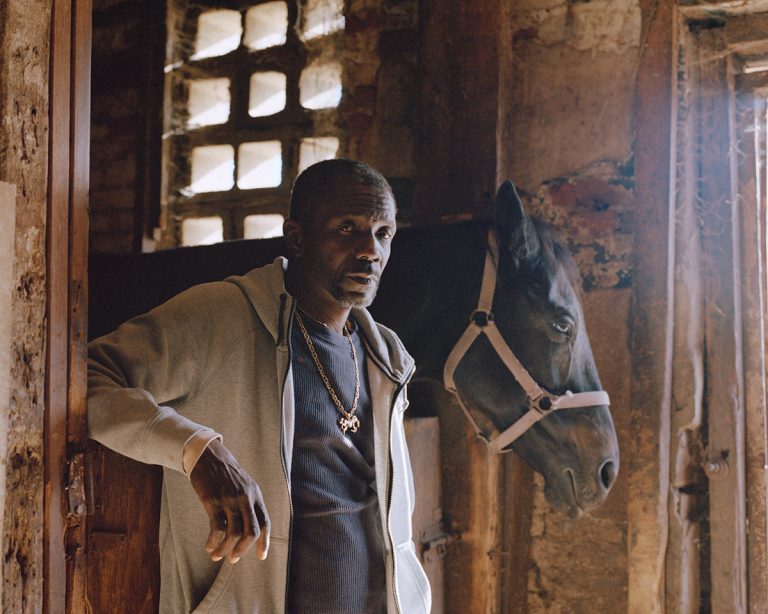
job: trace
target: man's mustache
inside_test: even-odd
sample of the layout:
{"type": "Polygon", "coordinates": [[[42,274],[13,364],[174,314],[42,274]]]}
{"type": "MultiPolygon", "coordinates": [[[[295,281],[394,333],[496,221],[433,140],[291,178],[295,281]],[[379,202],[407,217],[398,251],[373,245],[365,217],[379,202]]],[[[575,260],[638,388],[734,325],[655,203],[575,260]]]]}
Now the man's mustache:
{"type": "Polygon", "coordinates": [[[371,277],[378,280],[380,274],[374,273],[373,263],[364,262],[350,266],[345,270],[345,274],[348,275],[360,274],[371,277]]]}

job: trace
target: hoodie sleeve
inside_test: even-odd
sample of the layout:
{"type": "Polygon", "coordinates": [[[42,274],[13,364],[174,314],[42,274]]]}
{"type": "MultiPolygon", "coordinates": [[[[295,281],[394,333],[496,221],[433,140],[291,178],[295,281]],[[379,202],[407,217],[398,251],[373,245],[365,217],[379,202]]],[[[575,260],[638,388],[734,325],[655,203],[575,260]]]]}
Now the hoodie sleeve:
{"type": "Polygon", "coordinates": [[[230,284],[207,284],[190,289],[157,308],[122,325],[115,331],[90,343],[88,362],[88,425],[90,437],[121,454],[146,463],[158,464],[187,474],[194,465],[184,450],[187,445],[219,437],[218,433],[183,416],[183,405],[194,397],[221,356],[232,335],[232,318],[221,312],[241,293],[230,284]],[[221,330],[220,322],[230,322],[225,332],[221,330]]]}

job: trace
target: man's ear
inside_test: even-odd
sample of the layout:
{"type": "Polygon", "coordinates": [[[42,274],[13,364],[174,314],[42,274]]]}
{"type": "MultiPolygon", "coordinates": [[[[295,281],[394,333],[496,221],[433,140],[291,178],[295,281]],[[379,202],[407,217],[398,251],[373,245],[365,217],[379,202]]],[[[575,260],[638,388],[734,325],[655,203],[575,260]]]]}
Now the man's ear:
{"type": "Polygon", "coordinates": [[[303,252],[303,228],[299,222],[290,218],[286,218],[283,224],[283,232],[285,240],[287,244],[290,255],[296,257],[300,257],[303,252]]]}
{"type": "Polygon", "coordinates": [[[496,195],[495,204],[496,223],[499,240],[500,248],[506,251],[517,261],[534,258],[538,255],[540,245],[538,235],[534,225],[527,213],[513,183],[508,179],[500,187],[496,195]]]}

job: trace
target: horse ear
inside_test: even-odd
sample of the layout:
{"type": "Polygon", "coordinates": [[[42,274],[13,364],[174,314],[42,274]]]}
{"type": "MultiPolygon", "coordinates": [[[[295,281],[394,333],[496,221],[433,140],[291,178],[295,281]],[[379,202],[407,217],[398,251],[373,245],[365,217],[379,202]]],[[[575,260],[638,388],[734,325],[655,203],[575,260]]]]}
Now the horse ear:
{"type": "Polygon", "coordinates": [[[495,199],[496,222],[499,239],[500,247],[508,252],[515,260],[522,260],[536,257],[540,247],[538,235],[533,223],[527,213],[512,181],[507,180],[500,186],[495,199]]]}

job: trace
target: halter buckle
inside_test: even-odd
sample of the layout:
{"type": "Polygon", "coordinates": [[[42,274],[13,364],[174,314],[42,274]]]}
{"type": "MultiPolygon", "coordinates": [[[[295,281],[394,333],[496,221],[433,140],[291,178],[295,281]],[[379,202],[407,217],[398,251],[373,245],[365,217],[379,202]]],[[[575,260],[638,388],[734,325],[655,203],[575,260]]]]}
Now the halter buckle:
{"type": "Polygon", "coordinates": [[[532,400],[531,403],[532,408],[542,414],[546,414],[553,410],[555,406],[556,397],[553,396],[546,393],[542,393],[538,398],[532,400]]]}
{"type": "Polygon", "coordinates": [[[488,326],[488,324],[494,320],[493,313],[489,311],[475,310],[470,317],[470,321],[476,325],[481,328],[488,326]]]}

